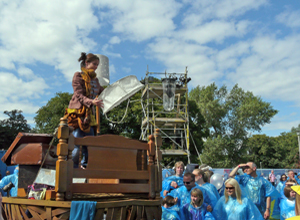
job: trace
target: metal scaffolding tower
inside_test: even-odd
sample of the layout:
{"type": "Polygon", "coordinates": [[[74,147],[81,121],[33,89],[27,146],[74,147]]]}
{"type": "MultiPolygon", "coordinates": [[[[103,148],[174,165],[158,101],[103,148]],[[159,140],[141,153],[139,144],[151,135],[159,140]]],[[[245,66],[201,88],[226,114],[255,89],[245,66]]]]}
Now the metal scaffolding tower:
{"type": "Polygon", "coordinates": [[[188,103],[188,87],[187,85],[189,80],[187,76],[187,66],[184,73],[169,73],[149,72],[147,67],[145,79],[145,87],[142,93],[142,100],[143,118],[141,128],[142,133],[141,134],[140,139],[147,140],[148,135],[152,134],[156,128],[160,129],[164,143],[168,143],[172,146],[171,149],[165,150],[162,149],[162,154],[172,156],[186,155],[188,158],[188,163],[190,163],[190,141],[189,126],[188,103]],[[163,98],[164,90],[161,82],[153,82],[154,76],[159,79],[171,77],[176,79],[176,85],[174,101],[174,108],[169,111],[164,110],[163,105],[163,98]]]}

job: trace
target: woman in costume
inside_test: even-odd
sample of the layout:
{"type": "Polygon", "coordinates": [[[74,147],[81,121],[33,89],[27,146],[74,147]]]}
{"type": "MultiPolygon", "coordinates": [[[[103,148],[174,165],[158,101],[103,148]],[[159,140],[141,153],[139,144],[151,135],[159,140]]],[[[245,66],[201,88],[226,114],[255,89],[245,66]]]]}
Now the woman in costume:
{"type": "MultiPolygon", "coordinates": [[[[95,117],[95,110],[94,106],[103,107],[103,103],[102,100],[98,100],[97,97],[104,89],[100,84],[97,77],[95,71],[100,63],[98,56],[91,53],[87,54],[82,52],[78,61],[81,62],[81,71],[74,74],[72,82],[72,86],[74,91],[72,98],[69,103],[67,111],[65,115],[68,119],[68,125],[73,127],[74,129],[73,133],[74,137],[78,137],[93,136],[95,135],[97,123],[95,117]]],[[[74,164],[74,168],[78,168],[79,164],[79,146],[75,145],[72,155],[74,164]]],[[[85,168],[88,160],[88,154],[86,146],[82,146],[82,153],[83,157],[81,162],[82,166],[81,168],[85,168]]]]}
{"type": "Polygon", "coordinates": [[[209,191],[213,192],[217,199],[217,201],[220,197],[219,193],[216,187],[212,184],[208,182],[208,180],[210,176],[208,172],[206,171],[204,172],[203,170],[199,169],[195,169],[193,172],[193,173],[195,176],[196,183],[200,186],[201,186],[209,191]]]}
{"type": "Polygon", "coordinates": [[[175,163],[175,175],[171,176],[167,178],[163,181],[162,186],[161,197],[164,198],[167,194],[168,193],[172,190],[177,188],[183,185],[183,181],[184,163],[181,161],[179,161],[175,163]]]}
{"type": "Polygon", "coordinates": [[[225,182],[225,194],[219,200],[214,208],[213,212],[213,216],[214,216],[216,220],[263,220],[262,216],[258,209],[251,200],[246,197],[242,196],[242,192],[238,183],[235,179],[231,178],[225,182]]]}
{"type": "Polygon", "coordinates": [[[292,190],[291,186],[286,186],[284,189],[284,194],[286,198],[287,199],[281,199],[280,204],[280,220],[284,220],[291,217],[295,216],[295,202],[296,192],[293,190],[292,190]]]}

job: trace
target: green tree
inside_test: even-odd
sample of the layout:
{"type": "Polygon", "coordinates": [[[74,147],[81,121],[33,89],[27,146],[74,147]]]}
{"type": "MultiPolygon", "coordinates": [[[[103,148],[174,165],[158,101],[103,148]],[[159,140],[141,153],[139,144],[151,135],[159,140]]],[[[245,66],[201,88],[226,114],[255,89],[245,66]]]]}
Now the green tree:
{"type": "Polygon", "coordinates": [[[254,96],[252,92],[246,92],[237,85],[234,86],[231,91],[228,91],[226,85],[218,88],[214,83],[206,87],[197,87],[190,92],[190,99],[196,102],[206,122],[204,126],[210,131],[209,136],[204,144],[203,155],[203,161],[215,167],[230,167],[241,162],[245,162],[247,151],[247,142],[250,132],[261,131],[262,126],[270,122],[271,119],[278,111],[273,108],[270,103],[264,101],[258,96],[254,96]]]}
{"type": "Polygon", "coordinates": [[[72,94],[65,92],[58,92],[60,93],[56,93],[56,96],[50,99],[45,106],[41,107],[36,113],[34,120],[36,124],[35,130],[39,133],[45,133],[52,134],[58,126],[60,122],[60,118],[64,116],[65,110],[68,106],[70,100],[72,96],[72,94]]]}
{"type": "Polygon", "coordinates": [[[27,121],[23,115],[21,110],[13,110],[11,111],[4,111],[4,114],[8,116],[8,119],[0,120],[0,144],[1,148],[6,149],[8,149],[11,144],[14,140],[19,132],[30,132],[30,127],[27,123],[27,121]]]}

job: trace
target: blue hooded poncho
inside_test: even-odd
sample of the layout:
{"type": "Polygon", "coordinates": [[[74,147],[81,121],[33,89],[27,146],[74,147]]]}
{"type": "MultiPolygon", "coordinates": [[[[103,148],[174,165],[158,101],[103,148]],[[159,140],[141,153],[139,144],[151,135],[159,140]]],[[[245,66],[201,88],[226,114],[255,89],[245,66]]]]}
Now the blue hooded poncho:
{"type": "Polygon", "coordinates": [[[295,200],[283,199],[280,202],[280,220],[283,220],[291,217],[296,216],[295,211],[295,200]]]}
{"type": "Polygon", "coordinates": [[[242,197],[242,204],[239,203],[236,198],[230,197],[229,198],[226,204],[225,201],[225,196],[222,196],[219,200],[214,209],[213,210],[213,216],[214,216],[216,220],[263,220],[263,218],[257,207],[256,207],[252,201],[245,197],[242,197]]]}
{"type": "Polygon", "coordinates": [[[215,219],[210,212],[207,211],[207,204],[203,203],[200,207],[195,207],[191,204],[186,204],[182,207],[181,212],[181,219],[188,220],[215,220],[215,219]]]}

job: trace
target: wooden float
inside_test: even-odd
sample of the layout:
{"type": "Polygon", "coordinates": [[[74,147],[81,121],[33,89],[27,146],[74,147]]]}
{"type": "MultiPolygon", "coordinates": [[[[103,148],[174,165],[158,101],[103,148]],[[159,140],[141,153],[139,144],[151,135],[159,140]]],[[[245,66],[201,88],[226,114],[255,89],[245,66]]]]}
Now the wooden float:
{"type": "MultiPolygon", "coordinates": [[[[19,179],[18,197],[3,197],[2,202],[2,214],[4,219],[43,219],[47,220],[54,219],[69,219],[71,206],[71,201],[97,201],[95,219],[128,220],[126,219],[135,220],[144,219],[146,220],[161,219],[161,202],[160,195],[162,180],[161,167],[158,165],[161,160],[161,152],[159,148],[163,142],[157,129],[153,135],[149,135],[149,142],[135,140],[116,135],[103,135],[92,137],[74,138],[65,120],[61,119],[57,135],[59,140],[56,153],[58,158],[55,167],[56,173],[55,190],[46,192],[46,200],[32,200],[26,198],[27,190],[23,185],[32,184],[31,180],[26,180],[26,178],[19,179]],[[89,154],[88,162],[86,170],[73,168],[72,153],[74,145],[87,146],[89,154]],[[74,183],[72,178],[82,178],[87,180],[82,183],[74,183]],[[28,211],[32,217],[27,216],[28,211]],[[19,185],[22,179],[23,184],[19,185]]],[[[12,154],[23,143],[25,138],[21,141],[15,140],[10,148],[2,159],[5,163],[10,163],[12,154]]],[[[37,175],[38,169],[31,167],[35,166],[29,164],[27,168],[37,175]]],[[[22,172],[26,172],[26,165],[22,165],[19,174],[19,178],[22,177],[22,172]]]]}

